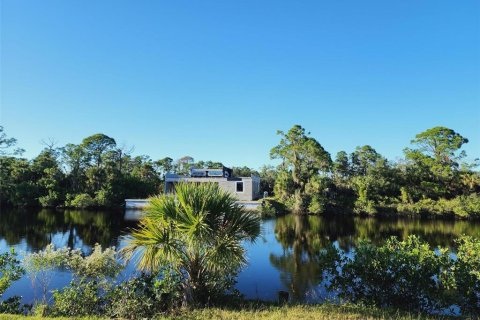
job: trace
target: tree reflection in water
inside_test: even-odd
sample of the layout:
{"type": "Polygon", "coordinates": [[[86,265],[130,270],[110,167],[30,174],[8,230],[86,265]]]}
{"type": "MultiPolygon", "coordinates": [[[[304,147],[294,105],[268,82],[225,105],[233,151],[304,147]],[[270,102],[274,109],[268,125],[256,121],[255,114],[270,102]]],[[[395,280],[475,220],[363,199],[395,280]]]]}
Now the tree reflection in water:
{"type": "Polygon", "coordinates": [[[479,222],[463,221],[421,220],[409,219],[393,219],[363,218],[347,216],[328,217],[288,215],[277,219],[275,226],[275,233],[276,239],[282,246],[284,254],[270,254],[270,262],[280,273],[280,279],[290,292],[293,301],[305,301],[309,292],[319,286],[322,280],[322,269],[319,254],[322,250],[332,243],[338,246],[348,254],[352,252],[360,239],[368,239],[376,244],[380,244],[391,236],[396,236],[402,240],[412,234],[418,235],[433,246],[452,246],[456,238],[463,234],[480,237],[480,226],[479,222]]]}
{"type": "Polygon", "coordinates": [[[123,220],[124,211],[93,211],[71,210],[55,210],[43,209],[39,211],[32,210],[10,209],[8,210],[2,210],[0,214],[0,239],[4,239],[9,247],[25,242],[25,250],[30,251],[36,251],[44,249],[47,245],[53,242],[58,247],[67,246],[73,248],[77,248],[83,246],[92,247],[95,243],[99,243],[104,247],[113,246],[118,244],[118,239],[128,227],[133,227],[136,223],[123,220]]]}
{"type": "MultiPolygon", "coordinates": [[[[480,238],[480,224],[469,221],[457,221],[361,218],[348,216],[324,217],[287,215],[276,219],[274,223],[275,239],[283,249],[283,253],[267,253],[270,264],[278,270],[281,283],[289,290],[291,298],[298,301],[316,300],[308,294],[314,292],[323,297],[327,296],[321,291],[322,269],[319,254],[322,249],[333,243],[349,254],[353,251],[359,239],[369,239],[376,244],[380,244],[389,236],[397,236],[402,240],[412,234],[418,235],[433,246],[451,246],[458,235],[465,234],[480,238]]],[[[136,225],[136,221],[128,221],[123,211],[37,210],[10,210],[3,209],[0,213],[0,252],[8,250],[10,246],[20,245],[20,251],[37,251],[43,249],[52,242],[58,247],[68,246],[82,249],[87,253],[95,243],[100,243],[102,247],[119,246],[119,238],[136,225]]],[[[255,271],[256,265],[252,260],[249,268],[255,271]]],[[[263,246],[262,242],[257,242],[256,246],[263,246]]],[[[264,252],[272,252],[267,246],[264,252]]],[[[21,294],[27,294],[21,290],[21,294]]]]}

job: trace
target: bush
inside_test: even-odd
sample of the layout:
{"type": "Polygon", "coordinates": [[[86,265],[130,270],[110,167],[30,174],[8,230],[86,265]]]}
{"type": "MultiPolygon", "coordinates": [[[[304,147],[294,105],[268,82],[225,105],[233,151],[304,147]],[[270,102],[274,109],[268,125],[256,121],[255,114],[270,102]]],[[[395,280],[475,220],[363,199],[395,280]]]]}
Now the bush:
{"type": "Polygon", "coordinates": [[[431,311],[439,308],[442,294],[437,279],[442,273],[444,267],[449,267],[450,260],[445,250],[436,253],[430,249],[429,245],[420,241],[418,237],[412,236],[401,242],[394,238],[389,239],[383,246],[377,247],[367,242],[361,242],[356,249],[354,260],[347,258],[342,268],[342,273],[333,283],[343,291],[341,295],[349,300],[382,307],[388,306],[431,311]]]}
{"type": "Polygon", "coordinates": [[[111,206],[113,204],[111,200],[113,198],[114,198],[110,187],[106,189],[103,188],[96,192],[94,201],[98,206],[107,207],[111,206]]]}
{"type": "Polygon", "coordinates": [[[117,254],[114,247],[102,249],[101,245],[95,244],[94,248],[91,254],[87,256],[82,256],[78,250],[72,250],[69,258],[68,259],[68,268],[73,271],[77,278],[82,279],[101,281],[106,278],[115,278],[119,273],[123,267],[117,258],[117,254]]]}
{"type": "Polygon", "coordinates": [[[78,282],[72,281],[69,286],[60,290],[53,290],[53,302],[50,313],[54,316],[71,316],[100,315],[104,314],[105,310],[105,300],[102,296],[99,284],[94,281],[86,281],[82,280],[78,282]]]}
{"type": "Polygon", "coordinates": [[[32,286],[35,287],[38,283],[42,290],[42,302],[46,304],[48,288],[53,276],[52,271],[58,268],[66,267],[68,263],[70,255],[70,249],[66,248],[59,249],[55,249],[54,244],[49,244],[44,250],[34,253],[30,253],[25,255],[23,263],[27,272],[32,280],[32,286]]]}
{"type": "Polygon", "coordinates": [[[67,195],[67,199],[65,203],[66,207],[85,208],[89,208],[94,207],[98,204],[95,201],[89,194],[84,193],[82,194],[78,194],[74,196],[69,194],[67,195]]]}
{"type": "Polygon", "coordinates": [[[318,214],[324,213],[326,209],[327,204],[327,200],[324,196],[316,195],[312,197],[308,206],[308,211],[309,213],[318,214]]]}
{"type": "MultiPolygon", "coordinates": [[[[6,253],[0,254],[0,299],[3,294],[10,286],[14,281],[19,280],[24,273],[24,269],[20,265],[20,261],[16,259],[16,254],[13,249],[11,251],[6,253]]],[[[4,301],[0,301],[0,313],[21,313],[22,311],[20,300],[21,298],[17,296],[8,299],[4,301]]]]}
{"type": "Polygon", "coordinates": [[[4,301],[0,301],[0,314],[4,313],[5,314],[19,314],[23,313],[22,305],[21,304],[21,297],[18,296],[14,296],[4,301]]]}
{"type": "Polygon", "coordinates": [[[406,240],[400,241],[394,237],[390,239],[382,246],[376,246],[366,241],[360,242],[355,251],[354,255],[348,255],[333,245],[323,252],[320,260],[332,281],[328,286],[330,290],[337,290],[341,298],[350,302],[381,307],[391,307],[418,311],[437,312],[448,310],[453,306],[459,306],[463,315],[480,315],[480,240],[469,237],[461,237],[457,242],[457,250],[456,255],[447,248],[438,248],[434,250],[427,244],[415,236],[409,236],[406,240]]]}
{"type": "Polygon", "coordinates": [[[426,199],[422,199],[415,203],[400,203],[397,207],[397,212],[418,215],[426,214],[441,215],[454,215],[460,218],[476,218],[480,216],[480,196],[474,194],[467,196],[461,196],[451,199],[443,199],[435,200],[427,198],[426,199]]]}
{"type": "Polygon", "coordinates": [[[49,190],[48,194],[44,196],[39,197],[38,199],[42,207],[52,207],[56,206],[59,202],[60,198],[59,194],[55,191],[49,190]]]}
{"type": "Polygon", "coordinates": [[[462,237],[457,242],[458,247],[457,254],[457,260],[455,261],[454,274],[455,283],[458,295],[457,303],[461,306],[465,313],[476,314],[480,314],[480,240],[469,237],[462,237]]]}
{"type": "Polygon", "coordinates": [[[177,303],[180,299],[181,288],[178,281],[167,273],[167,276],[160,280],[153,275],[149,274],[142,274],[138,277],[134,278],[122,283],[113,290],[110,295],[111,299],[108,313],[110,317],[117,318],[135,319],[150,318],[159,313],[166,311],[174,306],[178,306],[177,303]]]}
{"type": "Polygon", "coordinates": [[[265,218],[271,218],[276,216],[277,215],[277,211],[276,210],[273,206],[270,200],[264,199],[261,204],[261,205],[258,210],[260,215],[265,218]]]}

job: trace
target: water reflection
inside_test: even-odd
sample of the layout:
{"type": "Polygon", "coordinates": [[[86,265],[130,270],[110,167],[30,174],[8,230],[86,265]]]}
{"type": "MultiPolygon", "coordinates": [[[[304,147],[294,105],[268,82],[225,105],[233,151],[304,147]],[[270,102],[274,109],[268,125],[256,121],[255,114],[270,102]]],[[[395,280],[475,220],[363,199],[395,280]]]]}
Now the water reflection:
{"type": "Polygon", "coordinates": [[[35,251],[43,249],[46,245],[53,243],[57,246],[68,246],[74,248],[86,246],[91,248],[96,242],[105,247],[115,245],[121,234],[125,232],[128,227],[134,226],[136,222],[130,221],[125,221],[123,217],[124,213],[120,211],[113,212],[99,211],[63,210],[62,211],[50,210],[45,209],[38,211],[14,209],[16,210],[3,210],[0,214],[0,239],[5,240],[8,246],[14,246],[24,242],[25,247],[23,249],[27,251],[35,251]]]}
{"type": "Polygon", "coordinates": [[[309,295],[322,291],[319,285],[322,280],[322,269],[318,257],[318,253],[329,244],[333,243],[348,253],[352,251],[360,239],[368,239],[377,244],[381,244],[386,239],[391,236],[396,236],[403,239],[412,234],[418,235],[433,247],[442,246],[452,247],[455,239],[464,234],[480,237],[480,224],[466,221],[445,221],[431,220],[427,221],[399,219],[381,219],[349,217],[350,216],[329,218],[310,216],[298,216],[288,215],[277,219],[274,229],[276,241],[281,245],[283,250],[282,254],[270,253],[269,261],[279,272],[280,279],[286,289],[290,292],[292,299],[299,301],[309,300],[309,295]]]}
{"type": "MultiPolygon", "coordinates": [[[[263,221],[263,239],[254,244],[246,244],[249,265],[239,274],[237,287],[247,298],[276,299],[278,290],[288,290],[293,299],[299,301],[318,301],[330,295],[320,285],[322,278],[322,269],[318,259],[318,253],[332,242],[347,252],[352,252],[360,239],[369,239],[378,245],[390,236],[395,235],[402,239],[411,234],[419,235],[433,246],[452,246],[455,239],[463,233],[480,238],[480,224],[466,221],[457,221],[389,219],[365,219],[346,216],[328,217],[300,216],[288,215],[275,219],[263,221]]],[[[129,229],[135,226],[139,217],[139,211],[124,211],[36,210],[1,210],[0,215],[0,252],[5,252],[12,246],[16,247],[18,252],[42,250],[47,244],[53,243],[58,247],[68,246],[81,249],[87,253],[96,242],[104,247],[113,246],[120,247],[122,235],[128,234],[129,229]]],[[[17,282],[9,289],[4,298],[14,295],[23,295],[25,303],[31,303],[32,297],[30,281],[26,278],[17,282]]],[[[69,278],[59,272],[50,289],[58,288],[68,284],[69,278]]],[[[136,269],[130,263],[125,272],[127,276],[136,269]]]]}

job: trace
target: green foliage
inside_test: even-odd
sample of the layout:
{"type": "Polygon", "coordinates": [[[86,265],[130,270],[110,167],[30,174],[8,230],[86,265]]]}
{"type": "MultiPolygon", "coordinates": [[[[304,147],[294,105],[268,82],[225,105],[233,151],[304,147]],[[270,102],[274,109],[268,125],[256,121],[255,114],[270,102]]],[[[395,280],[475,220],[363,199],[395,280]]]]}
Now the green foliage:
{"type": "Polygon", "coordinates": [[[27,312],[28,310],[28,306],[24,305],[21,304],[21,297],[17,296],[16,296],[8,298],[4,301],[0,301],[0,314],[22,314],[27,312]]]}
{"type": "Polygon", "coordinates": [[[60,201],[60,197],[57,191],[48,190],[48,194],[44,196],[42,196],[38,198],[39,202],[42,207],[55,207],[60,201]]]}
{"type": "Polygon", "coordinates": [[[70,201],[67,197],[67,200],[65,204],[67,207],[82,208],[91,208],[96,206],[96,202],[94,198],[92,198],[89,194],[83,193],[84,194],[79,194],[75,195],[70,201]]]}
{"type": "Polygon", "coordinates": [[[58,268],[62,268],[67,267],[71,252],[68,248],[56,249],[51,243],[44,250],[37,252],[29,253],[24,256],[23,264],[30,277],[35,292],[36,285],[40,285],[42,292],[42,302],[46,304],[48,288],[53,276],[52,271],[58,268]]]}
{"type": "MultiPolygon", "coordinates": [[[[345,212],[363,214],[405,213],[410,214],[451,215],[461,218],[478,218],[480,214],[476,198],[480,193],[480,174],[477,169],[480,162],[464,163],[465,153],[461,148],[469,140],[450,128],[434,127],[416,135],[410,148],[404,150],[405,158],[391,163],[369,145],[360,146],[350,153],[339,151],[333,164],[328,152],[298,124],[286,132],[279,131],[280,141],[270,152],[271,159],[280,159],[281,163],[277,168],[267,165],[257,171],[247,167],[234,167],[234,174],[245,176],[253,174],[261,176],[261,190],[273,196],[290,210],[305,214],[321,214],[325,212],[345,212]]],[[[13,150],[17,140],[7,137],[0,125],[0,205],[56,207],[61,206],[84,208],[121,206],[126,198],[144,198],[161,192],[164,178],[167,172],[187,173],[191,167],[221,167],[223,163],[210,161],[195,161],[190,157],[184,157],[175,162],[169,157],[154,161],[147,156],[131,156],[130,151],[117,146],[115,139],[100,133],[87,137],[79,144],[68,144],[60,148],[48,146],[36,157],[31,160],[16,158],[20,153],[13,150]]]]}
{"type": "Polygon", "coordinates": [[[460,160],[466,156],[465,152],[458,152],[464,143],[468,143],[468,139],[462,136],[451,129],[443,127],[434,127],[416,135],[415,139],[410,142],[417,147],[413,149],[405,149],[405,156],[411,163],[410,173],[413,174],[411,178],[413,183],[420,187],[421,192],[427,196],[435,199],[439,197],[448,197],[458,189],[455,185],[459,175],[460,160]]]}
{"type": "Polygon", "coordinates": [[[441,250],[437,253],[430,249],[429,245],[420,241],[417,237],[413,236],[402,242],[394,238],[389,239],[384,245],[377,247],[366,242],[362,242],[357,246],[354,259],[347,258],[343,261],[341,275],[335,279],[334,286],[340,288],[342,296],[352,301],[381,306],[390,306],[418,310],[434,310],[439,308],[438,302],[442,297],[442,291],[437,279],[442,276],[445,267],[449,267],[450,260],[445,250],[441,250]]]}
{"type": "Polygon", "coordinates": [[[456,301],[461,307],[465,314],[469,313],[473,315],[480,314],[480,239],[464,236],[457,241],[458,249],[456,254],[457,258],[455,262],[453,271],[456,290],[458,296],[456,301]]]}
{"type": "MultiPolygon", "coordinates": [[[[10,286],[14,281],[19,280],[24,273],[24,269],[20,265],[20,261],[17,259],[16,254],[13,249],[9,252],[0,254],[0,299],[3,294],[10,286]]],[[[0,313],[19,313],[22,311],[20,301],[20,297],[12,297],[4,301],[0,301],[0,313]]]]}
{"type": "Polygon", "coordinates": [[[320,172],[328,172],[331,167],[331,162],[330,154],[324,150],[318,141],[308,135],[301,126],[295,125],[286,133],[279,131],[276,133],[281,136],[280,144],[271,149],[270,155],[272,159],[282,159],[282,164],[280,167],[282,173],[277,178],[279,184],[275,188],[275,194],[282,199],[288,194],[293,194],[295,201],[294,210],[298,213],[304,213],[308,208],[311,196],[306,189],[311,179],[316,179],[320,172]]]}
{"type": "Polygon", "coordinates": [[[4,131],[4,127],[0,125],[0,156],[17,155],[21,155],[24,151],[23,149],[17,148],[16,148],[12,150],[11,148],[15,147],[17,143],[17,139],[11,137],[7,137],[7,135],[4,131]]]}
{"type": "Polygon", "coordinates": [[[414,203],[402,203],[398,205],[397,210],[401,213],[413,214],[414,215],[431,214],[443,216],[454,216],[461,218],[478,218],[480,215],[480,195],[472,194],[468,196],[462,195],[452,199],[443,199],[433,200],[428,198],[422,199],[414,203]]]}
{"type": "Polygon", "coordinates": [[[151,318],[158,313],[167,311],[174,307],[179,307],[178,302],[181,301],[180,290],[178,279],[171,278],[167,270],[164,270],[166,276],[160,279],[150,274],[144,274],[126,281],[117,286],[109,295],[110,299],[109,304],[109,308],[107,312],[112,318],[139,319],[151,318]]]}
{"type": "Polygon", "coordinates": [[[235,274],[245,262],[245,250],[242,245],[242,241],[255,241],[260,231],[260,219],[258,215],[246,211],[236,203],[232,195],[220,189],[217,184],[177,184],[175,191],[176,195],[163,195],[151,198],[145,216],[140,222],[140,227],[132,231],[132,237],[127,247],[122,250],[128,258],[138,251],[140,255],[138,267],[145,270],[156,271],[167,265],[175,271],[176,275],[180,276],[184,294],[184,303],[204,303],[215,299],[218,294],[222,295],[231,288],[235,274]]]}
{"type": "Polygon", "coordinates": [[[100,285],[94,281],[80,280],[82,281],[72,281],[69,286],[66,287],[61,290],[53,290],[53,303],[49,311],[50,314],[54,316],[71,316],[100,315],[104,314],[106,306],[105,307],[106,302],[104,298],[100,293],[100,285]]]}
{"type": "Polygon", "coordinates": [[[7,288],[15,281],[19,279],[24,273],[24,269],[20,266],[20,262],[21,261],[17,260],[15,251],[12,249],[11,251],[0,254],[0,298],[7,288]]]}
{"type": "Polygon", "coordinates": [[[3,128],[0,129],[0,182],[2,193],[0,197],[0,205],[54,207],[63,205],[81,208],[96,206],[108,207],[122,205],[125,198],[142,198],[157,192],[161,184],[160,175],[161,168],[146,156],[133,157],[122,149],[117,147],[114,139],[103,134],[96,134],[84,139],[80,145],[68,144],[61,148],[47,147],[35,158],[30,161],[13,157],[18,154],[7,150],[16,142],[13,138],[7,138],[3,133],[3,128]],[[2,153],[2,143],[6,151],[2,153]],[[93,203],[89,197],[93,198],[93,203]],[[76,197],[81,196],[74,201],[76,197]]]}
{"type": "MultiPolygon", "coordinates": [[[[90,255],[86,256],[82,255],[81,251],[67,248],[56,248],[50,243],[44,250],[34,253],[27,254],[24,259],[24,265],[32,281],[32,285],[34,288],[39,284],[43,292],[42,300],[45,304],[48,290],[53,274],[52,271],[59,269],[71,270],[75,277],[74,279],[82,285],[81,289],[92,289],[90,285],[84,288],[83,285],[87,285],[87,282],[95,282],[95,286],[102,286],[108,289],[108,283],[105,279],[114,279],[123,268],[116,256],[116,252],[114,248],[109,248],[102,250],[101,246],[97,244],[90,255]]],[[[65,293],[68,297],[77,289],[72,285],[70,289],[65,293]]]]}
{"type": "Polygon", "coordinates": [[[367,241],[360,241],[353,255],[349,255],[334,246],[330,246],[321,253],[321,262],[331,278],[330,289],[338,290],[340,297],[347,301],[380,307],[393,307],[401,309],[434,312],[448,309],[455,304],[460,307],[463,315],[480,313],[480,240],[469,237],[461,237],[457,242],[456,252],[452,252],[448,249],[439,247],[434,250],[427,243],[422,241],[417,236],[410,236],[403,241],[393,237],[386,241],[383,245],[377,246],[367,241]]]}
{"type": "Polygon", "coordinates": [[[375,182],[375,179],[371,176],[361,176],[353,178],[352,182],[353,180],[354,187],[358,195],[356,202],[355,200],[354,210],[356,213],[360,213],[375,214],[377,211],[374,202],[372,198],[372,194],[375,182]]]}
{"type": "Polygon", "coordinates": [[[243,167],[232,167],[233,175],[235,177],[249,177],[253,175],[254,176],[259,176],[259,173],[255,170],[251,168],[245,166],[243,167]]]}
{"type": "Polygon", "coordinates": [[[117,254],[114,247],[104,249],[98,244],[96,244],[91,254],[84,257],[78,250],[71,250],[67,261],[68,266],[78,278],[92,280],[99,282],[104,278],[115,278],[123,268],[119,261],[117,258],[117,254]]]}
{"type": "Polygon", "coordinates": [[[277,215],[277,211],[276,210],[269,199],[263,199],[262,203],[259,210],[259,214],[263,217],[261,218],[271,218],[276,216],[277,215]]]}

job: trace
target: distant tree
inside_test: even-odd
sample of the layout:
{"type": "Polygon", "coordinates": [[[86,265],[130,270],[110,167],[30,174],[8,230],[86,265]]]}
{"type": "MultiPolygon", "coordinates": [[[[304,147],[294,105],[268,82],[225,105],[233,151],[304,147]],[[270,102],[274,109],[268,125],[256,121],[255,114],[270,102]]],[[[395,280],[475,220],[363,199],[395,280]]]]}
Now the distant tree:
{"type": "Polygon", "coordinates": [[[308,195],[305,191],[305,187],[310,180],[321,172],[326,172],[330,170],[332,161],[329,154],[314,138],[310,137],[301,126],[295,125],[286,133],[277,130],[277,134],[281,136],[280,144],[271,149],[270,155],[272,159],[281,159],[283,162],[283,168],[290,173],[293,182],[295,202],[294,210],[299,213],[306,212],[308,205],[308,195]]]}
{"type": "Polygon", "coordinates": [[[64,199],[64,182],[65,178],[60,166],[58,159],[59,155],[56,149],[45,148],[32,162],[31,169],[35,180],[38,187],[39,197],[38,199],[41,205],[45,207],[52,207],[63,203],[64,199]]]}
{"type": "Polygon", "coordinates": [[[24,150],[20,148],[16,148],[12,150],[10,149],[14,147],[15,147],[17,143],[17,139],[16,139],[12,137],[9,138],[4,131],[4,127],[0,125],[0,156],[17,155],[21,155],[24,151],[24,150]]]}
{"type": "Polygon", "coordinates": [[[71,144],[71,143],[66,145],[60,149],[62,162],[67,172],[67,179],[70,185],[70,192],[77,193],[81,192],[83,188],[83,184],[85,179],[85,171],[88,164],[88,160],[87,153],[85,149],[79,145],[71,144]]]}
{"type": "Polygon", "coordinates": [[[421,133],[417,134],[411,143],[416,147],[412,149],[408,148],[404,150],[407,160],[409,160],[413,167],[409,168],[410,180],[412,184],[421,186],[421,190],[427,197],[451,196],[455,195],[455,184],[458,179],[460,164],[460,160],[466,156],[465,151],[460,151],[461,147],[466,143],[468,143],[468,139],[451,129],[439,126],[427,130],[421,133]]]}
{"type": "Polygon", "coordinates": [[[233,176],[238,177],[249,177],[253,175],[255,176],[259,176],[259,173],[255,170],[251,168],[244,166],[242,167],[232,167],[233,172],[233,176]]]}
{"type": "Polygon", "coordinates": [[[169,157],[165,157],[165,158],[158,160],[155,163],[155,165],[163,178],[166,174],[173,171],[174,167],[173,163],[173,159],[169,157]]]}
{"type": "Polygon", "coordinates": [[[350,173],[350,165],[348,155],[345,151],[341,151],[337,153],[336,158],[333,164],[334,173],[336,178],[342,179],[347,177],[350,173]]]}
{"type": "Polygon", "coordinates": [[[106,152],[112,150],[116,147],[116,143],[114,139],[104,134],[98,133],[100,134],[95,134],[84,139],[81,144],[81,147],[83,147],[88,155],[92,158],[97,167],[100,167],[102,160],[102,158],[106,152]]]}
{"type": "Polygon", "coordinates": [[[222,168],[223,166],[222,162],[206,161],[201,160],[201,161],[195,163],[191,165],[191,167],[200,168],[209,168],[213,169],[222,168]]]}
{"type": "Polygon", "coordinates": [[[180,174],[187,174],[192,166],[193,166],[195,162],[193,157],[187,156],[185,156],[177,160],[176,165],[175,171],[180,174]]]}
{"type": "Polygon", "coordinates": [[[260,168],[260,170],[259,175],[261,179],[260,182],[260,187],[261,191],[266,191],[270,195],[272,195],[274,190],[275,182],[278,173],[276,169],[271,165],[265,165],[260,168]]]}
{"type": "Polygon", "coordinates": [[[357,147],[355,151],[351,155],[352,171],[353,169],[354,174],[359,175],[366,175],[368,170],[376,165],[378,161],[382,160],[381,156],[375,149],[368,145],[366,145],[361,147],[357,147]]]}

